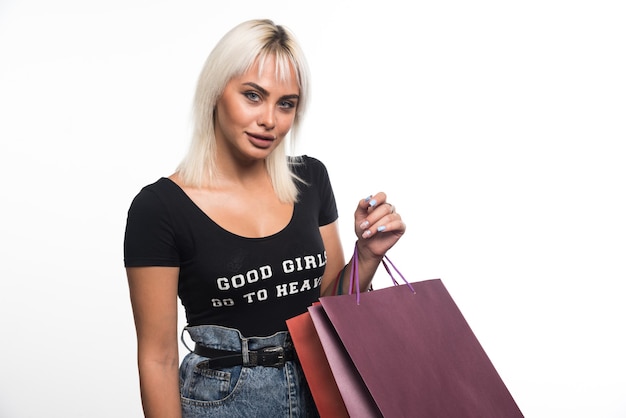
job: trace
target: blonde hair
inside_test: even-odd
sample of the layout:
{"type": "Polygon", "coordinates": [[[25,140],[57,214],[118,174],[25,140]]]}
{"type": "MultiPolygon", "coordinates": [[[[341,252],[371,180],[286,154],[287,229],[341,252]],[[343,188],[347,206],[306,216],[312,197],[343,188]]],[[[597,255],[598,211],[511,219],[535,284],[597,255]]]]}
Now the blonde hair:
{"type": "MultiPolygon", "coordinates": [[[[275,24],[270,20],[251,20],[239,24],[224,35],[209,55],[199,76],[194,101],[194,130],[189,150],[177,170],[183,183],[195,187],[204,186],[207,178],[210,185],[215,179],[215,152],[214,111],[217,103],[226,85],[231,79],[244,73],[257,63],[261,72],[268,57],[275,57],[277,79],[284,80],[290,78],[290,68],[294,68],[299,88],[299,99],[293,124],[289,136],[289,145],[294,146],[297,132],[304,113],[309,95],[309,80],[308,67],[303,54],[292,33],[284,27],[275,24]]],[[[276,194],[281,201],[293,203],[297,200],[298,193],[296,183],[298,179],[290,168],[290,164],[297,163],[297,159],[287,157],[286,141],[282,141],[279,145],[267,158],[265,163],[276,194]]]]}

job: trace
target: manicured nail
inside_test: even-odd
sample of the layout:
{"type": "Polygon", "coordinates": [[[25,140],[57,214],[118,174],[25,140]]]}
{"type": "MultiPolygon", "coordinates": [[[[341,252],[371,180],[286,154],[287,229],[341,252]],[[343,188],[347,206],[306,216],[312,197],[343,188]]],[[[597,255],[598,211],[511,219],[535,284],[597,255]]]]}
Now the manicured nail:
{"type": "Polygon", "coordinates": [[[371,200],[372,196],[373,195],[370,195],[364,199],[367,203],[368,202],[371,200]]]}
{"type": "Polygon", "coordinates": [[[377,230],[379,232],[381,232],[385,230],[387,228],[383,225],[382,225],[378,227],[377,230]]]}
{"type": "Polygon", "coordinates": [[[372,207],[376,205],[377,203],[378,202],[374,199],[370,199],[372,200],[369,200],[369,206],[372,207]]]}
{"type": "Polygon", "coordinates": [[[370,230],[366,230],[362,235],[363,238],[367,238],[372,234],[370,230]]]}
{"type": "Polygon", "coordinates": [[[365,229],[369,227],[370,224],[367,220],[365,221],[360,224],[360,228],[363,229],[365,229]]]}

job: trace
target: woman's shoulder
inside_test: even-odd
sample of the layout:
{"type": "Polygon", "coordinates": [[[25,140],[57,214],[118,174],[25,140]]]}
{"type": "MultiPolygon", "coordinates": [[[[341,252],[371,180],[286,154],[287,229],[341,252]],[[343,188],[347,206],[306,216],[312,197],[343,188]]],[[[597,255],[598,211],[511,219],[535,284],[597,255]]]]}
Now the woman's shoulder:
{"type": "Polygon", "coordinates": [[[133,199],[133,205],[147,205],[152,206],[158,202],[166,202],[168,201],[177,194],[177,185],[170,179],[166,177],[161,177],[154,182],[143,186],[133,199]]]}
{"type": "Polygon", "coordinates": [[[301,155],[299,156],[295,156],[289,157],[290,164],[296,172],[307,172],[318,173],[321,171],[326,173],[326,167],[322,161],[314,157],[307,155],[301,155]]]}

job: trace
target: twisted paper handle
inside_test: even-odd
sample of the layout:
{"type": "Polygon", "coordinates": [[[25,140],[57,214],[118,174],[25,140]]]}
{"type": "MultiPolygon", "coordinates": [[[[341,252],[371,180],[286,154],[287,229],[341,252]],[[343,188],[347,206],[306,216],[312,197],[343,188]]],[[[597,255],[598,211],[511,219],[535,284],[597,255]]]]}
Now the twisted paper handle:
{"type": "MultiPolygon", "coordinates": [[[[356,293],[357,305],[361,304],[360,303],[360,291],[359,282],[358,259],[358,252],[355,244],[352,261],[352,267],[350,277],[349,290],[349,294],[352,294],[353,289],[356,289],[356,293]]],[[[413,293],[416,293],[413,287],[393,263],[386,254],[383,258],[382,262],[385,269],[395,285],[400,285],[389,267],[390,264],[391,266],[413,293]]]]}

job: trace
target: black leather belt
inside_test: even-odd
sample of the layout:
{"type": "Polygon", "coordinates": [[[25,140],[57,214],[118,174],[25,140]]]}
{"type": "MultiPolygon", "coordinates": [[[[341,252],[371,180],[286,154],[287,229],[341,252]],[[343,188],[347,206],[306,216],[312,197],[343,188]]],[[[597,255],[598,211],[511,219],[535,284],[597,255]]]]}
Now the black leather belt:
{"type": "Polygon", "coordinates": [[[295,354],[293,347],[291,346],[284,347],[280,346],[268,347],[258,350],[248,350],[248,361],[244,363],[244,358],[242,352],[215,349],[198,344],[196,344],[193,352],[208,359],[202,362],[204,366],[215,369],[218,368],[224,368],[242,365],[242,366],[247,367],[263,366],[268,367],[279,367],[284,366],[285,362],[294,360],[295,354]]]}

